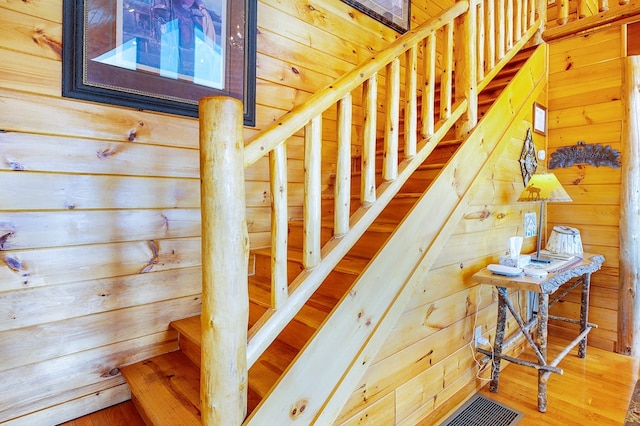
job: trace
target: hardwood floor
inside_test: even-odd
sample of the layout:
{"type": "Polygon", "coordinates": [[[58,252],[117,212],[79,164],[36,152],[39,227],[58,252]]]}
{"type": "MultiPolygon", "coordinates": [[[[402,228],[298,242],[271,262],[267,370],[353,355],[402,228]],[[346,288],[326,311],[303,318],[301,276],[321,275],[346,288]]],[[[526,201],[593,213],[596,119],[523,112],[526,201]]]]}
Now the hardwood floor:
{"type": "Polygon", "coordinates": [[[144,426],[146,425],[133,404],[130,400],[105,409],[62,424],[59,426],[144,426]]]}
{"type": "MultiPolygon", "coordinates": [[[[547,413],[540,413],[537,408],[537,369],[513,365],[508,366],[501,375],[498,393],[491,393],[487,385],[481,390],[482,394],[525,414],[518,426],[532,426],[577,425],[586,426],[623,425],[632,392],[639,377],[640,357],[628,357],[588,346],[586,360],[576,357],[577,349],[573,349],[558,365],[564,370],[564,375],[552,374],[548,382],[547,399],[547,413]]],[[[550,337],[548,358],[552,359],[561,349],[566,342],[550,337]]],[[[528,354],[522,355],[533,360],[533,356],[528,354]]]]}
{"type": "MultiPolygon", "coordinates": [[[[627,357],[589,346],[586,359],[577,358],[575,348],[559,365],[564,371],[564,375],[552,374],[548,384],[548,409],[545,414],[537,411],[537,371],[531,368],[514,365],[508,366],[501,375],[498,393],[491,393],[486,385],[480,392],[490,398],[525,414],[518,426],[588,426],[623,425],[631,393],[639,377],[640,357],[627,357]]],[[[143,426],[144,422],[137,413],[131,401],[117,405],[63,424],[62,426],[143,426]]],[[[551,337],[549,344],[550,359],[559,352],[563,341],[551,337]]]]}

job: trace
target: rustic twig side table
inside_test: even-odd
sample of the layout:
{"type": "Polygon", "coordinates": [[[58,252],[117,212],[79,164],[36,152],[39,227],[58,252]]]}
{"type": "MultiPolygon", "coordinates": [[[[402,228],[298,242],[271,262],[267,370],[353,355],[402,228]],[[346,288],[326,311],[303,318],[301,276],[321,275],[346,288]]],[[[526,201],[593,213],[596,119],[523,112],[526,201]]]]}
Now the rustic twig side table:
{"type": "Polygon", "coordinates": [[[499,298],[496,333],[492,352],[478,347],[478,352],[494,358],[490,388],[490,392],[497,392],[500,373],[500,360],[506,360],[516,364],[536,368],[538,372],[538,408],[540,412],[546,412],[547,404],[547,382],[551,373],[562,374],[563,370],[557,367],[560,361],[579,343],[578,357],[582,358],[586,357],[587,336],[591,329],[598,326],[588,322],[589,292],[591,274],[600,269],[605,258],[601,255],[584,253],[582,260],[554,273],[549,273],[544,279],[524,275],[512,276],[497,275],[485,268],[473,275],[472,279],[478,283],[496,286],[499,298]],[[580,325],[579,335],[563,349],[550,363],[547,359],[548,319],[558,320],[580,325]],[[537,363],[501,354],[506,345],[504,339],[507,310],[509,310],[518,324],[520,331],[510,339],[510,343],[523,334],[537,357],[537,363]],[[513,289],[531,291],[538,293],[538,312],[536,317],[526,323],[508,298],[507,289],[513,289]],[[564,297],[572,290],[582,285],[580,319],[573,319],[549,315],[549,307],[564,297]],[[571,279],[579,277],[567,286],[550,301],[550,296],[571,279]],[[529,332],[537,324],[537,341],[534,341],[529,332]]]}

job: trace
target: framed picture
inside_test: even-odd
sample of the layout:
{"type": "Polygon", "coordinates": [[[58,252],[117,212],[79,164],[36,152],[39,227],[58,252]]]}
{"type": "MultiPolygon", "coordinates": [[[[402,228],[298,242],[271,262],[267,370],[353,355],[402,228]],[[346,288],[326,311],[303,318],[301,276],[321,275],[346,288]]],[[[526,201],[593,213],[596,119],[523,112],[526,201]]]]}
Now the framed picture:
{"type": "Polygon", "coordinates": [[[343,2],[368,15],[378,21],[392,28],[400,33],[404,33],[410,29],[410,0],[342,0],[343,2]]]}
{"type": "Polygon", "coordinates": [[[533,130],[537,133],[543,135],[547,135],[547,108],[535,102],[533,105],[533,130]]]}
{"type": "Polygon", "coordinates": [[[229,96],[242,100],[244,105],[244,124],[251,127],[255,121],[255,65],[257,0],[64,0],[62,95],[67,97],[182,115],[198,117],[198,99],[210,96],[229,96]]]}

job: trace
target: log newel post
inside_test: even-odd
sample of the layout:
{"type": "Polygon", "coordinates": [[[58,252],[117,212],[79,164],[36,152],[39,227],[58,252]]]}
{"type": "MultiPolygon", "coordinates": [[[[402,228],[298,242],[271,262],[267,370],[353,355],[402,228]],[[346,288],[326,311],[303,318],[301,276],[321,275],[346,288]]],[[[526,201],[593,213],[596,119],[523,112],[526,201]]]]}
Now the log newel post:
{"type": "Polygon", "coordinates": [[[199,105],[200,127],[201,207],[202,221],[202,316],[201,384],[200,389],[202,425],[240,425],[245,419],[247,408],[247,361],[248,297],[247,276],[249,241],[246,221],[244,169],[243,111],[242,104],[235,99],[222,97],[202,98],[199,105]]]}
{"type": "Polygon", "coordinates": [[[618,338],[617,352],[634,356],[640,355],[640,208],[640,56],[625,57],[623,69],[623,85],[622,90],[625,107],[623,113],[621,171],[620,221],[619,225],[620,241],[619,275],[618,338]]]}

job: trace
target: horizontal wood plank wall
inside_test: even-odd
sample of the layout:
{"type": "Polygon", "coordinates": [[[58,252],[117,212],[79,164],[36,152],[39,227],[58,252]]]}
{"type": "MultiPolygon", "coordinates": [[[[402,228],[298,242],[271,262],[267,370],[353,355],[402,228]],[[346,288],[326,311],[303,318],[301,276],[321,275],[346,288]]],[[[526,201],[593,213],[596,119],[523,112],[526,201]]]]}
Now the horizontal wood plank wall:
{"type": "MultiPolygon", "coordinates": [[[[130,397],[118,367],[178,348],[175,334],[167,328],[170,321],[200,313],[200,235],[198,121],[194,119],[61,98],[62,0],[35,2],[8,0],[0,5],[0,177],[0,373],[0,423],[15,418],[17,424],[59,423],[130,397]]],[[[340,1],[264,0],[258,5],[257,100],[257,128],[245,128],[245,135],[251,135],[396,38],[397,33],[340,1]]],[[[270,225],[267,160],[261,160],[247,171],[247,216],[252,247],[268,246],[270,225]]],[[[299,135],[287,141],[291,216],[299,215],[302,202],[303,138],[299,135]]],[[[334,128],[328,119],[324,129],[327,141],[323,151],[323,184],[328,187],[335,160],[334,128]]],[[[412,21],[415,26],[454,2],[450,0],[412,2],[412,21]]]]}
{"type": "MultiPolygon", "coordinates": [[[[488,371],[478,374],[478,368],[472,357],[473,351],[471,345],[476,326],[481,326],[483,335],[493,341],[495,334],[497,307],[497,294],[493,287],[475,284],[471,280],[472,275],[487,264],[497,262],[499,256],[505,252],[508,237],[523,234],[523,215],[531,207],[514,202],[525,187],[521,176],[519,160],[527,130],[531,125],[531,108],[527,108],[523,118],[510,128],[501,141],[504,147],[493,168],[484,171],[473,202],[431,270],[421,281],[412,300],[395,328],[345,407],[337,423],[344,425],[354,425],[363,423],[408,425],[423,424],[437,424],[444,415],[485,383],[477,375],[486,379],[488,371]]],[[[511,301],[523,314],[528,306],[525,292],[511,292],[511,301]]],[[[523,253],[535,250],[535,238],[526,238],[523,245],[523,253]]],[[[545,138],[535,134],[534,141],[537,149],[545,149],[545,138]]],[[[508,315],[507,335],[517,329],[516,321],[508,315]]],[[[542,94],[536,101],[546,104],[546,94],[542,94]]],[[[515,352],[523,349],[519,343],[510,349],[515,352]]]]}
{"type": "MultiPolygon", "coordinates": [[[[622,109],[621,96],[621,57],[624,53],[624,32],[619,25],[581,36],[563,39],[550,44],[549,107],[549,130],[548,137],[549,155],[562,146],[575,146],[579,140],[590,144],[600,143],[620,151],[622,109]]],[[[590,321],[599,325],[589,334],[589,344],[611,351],[615,350],[617,337],[617,319],[619,235],[618,231],[619,211],[620,169],[585,165],[576,165],[552,170],[574,201],[570,204],[548,204],[548,224],[550,229],[555,225],[568,225],[579,229],[585,251],[604,254],[606,260],[602,270],[593,275],[590,302],[590,321]]],[[[570,295],[550,310],[555,315],[574,314],[580,310],[579,292],[570,295]]],[[[568,325],[555,323],[550,325],[554,331],[567,337],[576,330],[568,325]]]]}

